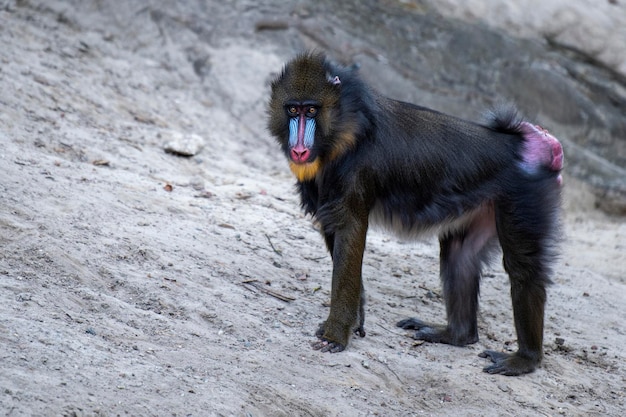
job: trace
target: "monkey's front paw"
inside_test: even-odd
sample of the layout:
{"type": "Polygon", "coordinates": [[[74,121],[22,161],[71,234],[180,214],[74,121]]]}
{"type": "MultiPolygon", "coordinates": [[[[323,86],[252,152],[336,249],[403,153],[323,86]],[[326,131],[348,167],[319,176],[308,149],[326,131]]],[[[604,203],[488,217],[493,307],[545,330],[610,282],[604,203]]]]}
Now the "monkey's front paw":
{"type": "Polygon", "coordinates": [[[488,358],[494,363],[483,368],[483,371],[492,374],[499,374],[509,376],[516,376],[532,372],[535,370],[539,363],[539,359],[521,357],[518,352],[511,354],[490,350],[486,350],[478,355],[479,357],[488,358]]]}
{"type": "Polygon", "coordinates": [[[344,350],[345,346],[340,343],[327,340],[323,338],[321,340],[312,343],[313,350],[319,350],[322,352],[338,353],[344,350]]]}
{"type": "MultiPolygon", "coordinates": [[[[320,324],[320,325],[316,332],[316,335],[320,340],[312,344],[313,349],[325,352],[337,353],[342,351],[347,347],[351,332],[349,326],[342,325],[332,320],[328,320],[325,322],[320,324]]],[[[355,330],[355,333],[362,337],[366,334],[362,327],[361,327],[355,330]]]]}

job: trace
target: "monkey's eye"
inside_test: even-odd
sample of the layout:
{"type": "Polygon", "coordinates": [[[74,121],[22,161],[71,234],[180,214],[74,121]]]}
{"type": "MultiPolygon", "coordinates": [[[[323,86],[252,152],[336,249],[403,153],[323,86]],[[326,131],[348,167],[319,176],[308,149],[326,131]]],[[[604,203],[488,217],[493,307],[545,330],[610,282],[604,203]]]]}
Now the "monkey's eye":
{"type": "Polygon", "coordinates": [[[312,107],[307,108],[307,116],[309,117],[313,117],[317,115],[318,109],[316,107],[310,106],[312,107]]]}
{"type": "Polygon", "coordinates": [[[287,108],[287,112],[289,116],[293,117],[297,115],[298,111],[296,106],[288,106],[287,108]]]}

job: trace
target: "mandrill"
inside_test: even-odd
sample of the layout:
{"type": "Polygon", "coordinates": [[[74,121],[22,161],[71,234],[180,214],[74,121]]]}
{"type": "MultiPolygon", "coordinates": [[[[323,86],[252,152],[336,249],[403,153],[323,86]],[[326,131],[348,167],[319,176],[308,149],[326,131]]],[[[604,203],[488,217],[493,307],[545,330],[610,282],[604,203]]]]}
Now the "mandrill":
{"type": "Polygon", "coordinates": [[[509,276],[518,350],[512,354],[488,350],[479,355],[492,361],[485,371],[493,374],[518,375],[531,372],[541,363],[546,286],[550,283],[551,265],[556,256],[563,160],[563,153],[559,141],[543,129],[518,118],[513,108],[493,112],[489,123],[482,125],[462,120],[430,109],[384,97],[367,86],[355,70],[333,64],[320,53],[306,53],[298,56],[287,64],[271,85],[268,129],[281,146],[295,175],[303,209],[312,215],[319,224],[333,263],[330,313],[315,335],[320,339],[313,347],[326,352],[339,352],[345,349],[352,333],[364,337],[364,288],[362,280],[362,263],[369,223],[383,226],[407,238],[436,230],[440,244],[440,270],[448,324],[430,324],[416,318],[407,318],[396,324],[401,328],[415,330],[414,339],[461,346],[478,342],[477,316],[479,289],[482,268],[499,246],[503,255],[503,265],[509,276]]]}

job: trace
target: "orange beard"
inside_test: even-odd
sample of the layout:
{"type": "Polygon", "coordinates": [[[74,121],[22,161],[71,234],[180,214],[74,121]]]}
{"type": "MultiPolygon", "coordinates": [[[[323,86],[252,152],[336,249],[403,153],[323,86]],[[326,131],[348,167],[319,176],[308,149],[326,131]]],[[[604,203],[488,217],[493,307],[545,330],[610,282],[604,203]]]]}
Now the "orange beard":
{"type": "Polygon", "coordinates": [[[316,158],[314,162],[302,164],[297,164],[292,161],[289,161],[289,166],[291,170],[299,181],[301,182],[313,179],[316,175],[319,170],[321,164],[319,158],[316,158]]]}

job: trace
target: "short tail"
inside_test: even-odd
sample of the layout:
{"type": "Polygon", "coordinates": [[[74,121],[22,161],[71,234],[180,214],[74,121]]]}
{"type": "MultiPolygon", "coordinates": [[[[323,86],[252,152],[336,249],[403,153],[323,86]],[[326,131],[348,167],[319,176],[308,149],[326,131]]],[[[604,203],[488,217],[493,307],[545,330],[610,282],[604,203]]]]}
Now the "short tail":
{"type": "Polygon", "coordinates": [[[507,105],[503,105],[489,111],[487,115],[487,127],[497,132],[509,134],[522,134],[522,128],[523,120],[515,106],[509,104],[507,105]]]}

